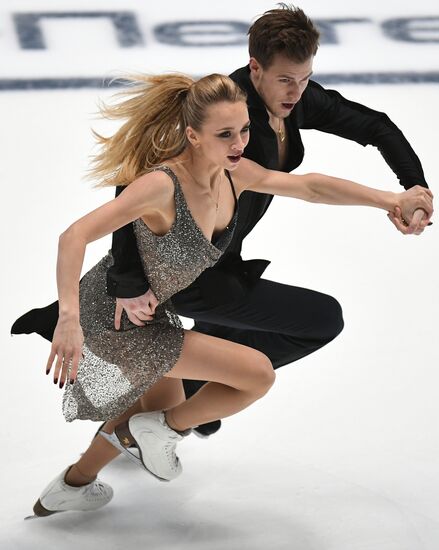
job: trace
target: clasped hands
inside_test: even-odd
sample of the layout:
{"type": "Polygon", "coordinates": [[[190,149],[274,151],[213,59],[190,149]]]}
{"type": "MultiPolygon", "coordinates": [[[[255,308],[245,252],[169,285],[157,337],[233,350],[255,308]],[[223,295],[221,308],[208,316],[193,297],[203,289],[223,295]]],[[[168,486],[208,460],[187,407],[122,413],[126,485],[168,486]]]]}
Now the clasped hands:
{"type": "Polygon", "coordinates": [[[398,194],[398,203],[393,212],[388,212],[388,217],[395,227],[402,233],[406,235],[412,234],[419,235],[424,231],[425,227],[429,224],[434,211],[433,206],[433,195],[430,190],[417,185],[406,191],[398,194]]]}

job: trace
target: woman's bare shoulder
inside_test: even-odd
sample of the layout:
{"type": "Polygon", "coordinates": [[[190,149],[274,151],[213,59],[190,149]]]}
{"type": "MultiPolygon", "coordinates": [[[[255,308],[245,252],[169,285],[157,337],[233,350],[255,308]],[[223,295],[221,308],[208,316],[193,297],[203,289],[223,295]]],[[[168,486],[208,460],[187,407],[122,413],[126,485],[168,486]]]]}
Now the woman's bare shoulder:
{"type": "Polygon", "coordinates": [[[238,167],[232,172],[233,181],[235,182],[238,189],[240,193],[244,191],[250,187],[254,182],[262,178],[266,169],[261,166],[250,159],[242,158],[239,163],[238,167]]]}
{"type": "Polygon", "coordinates": [[[121,196],[125,194],[130,195],[134,198],[136,196],[143,201],[147,201],[151,205],[160,204],[172,197],[174,193],[174,184],[170,176],[164,170],[154,170],[141,176],[131,183],[121,196]]]}

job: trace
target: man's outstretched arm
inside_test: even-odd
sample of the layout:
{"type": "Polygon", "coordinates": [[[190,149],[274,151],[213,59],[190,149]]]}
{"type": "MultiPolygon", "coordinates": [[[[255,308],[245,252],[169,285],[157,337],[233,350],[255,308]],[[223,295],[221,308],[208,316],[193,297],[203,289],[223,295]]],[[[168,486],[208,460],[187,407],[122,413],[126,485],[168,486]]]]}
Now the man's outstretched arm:
{"type": "Polygon", "coordinates": [[[301,109],[298,113],[299,127],[305,129],[315,129],[336,135],[356,142],[364,146],[371,145],[377,147],[386,162],[395,174],[403,188],[408,189],[416,185],[428,188],[420,160],[401,131],[390,119],[387,115],[346,99],[340,94],[333,90],[327,90],[311,80],[302,97],[301,109]]]}

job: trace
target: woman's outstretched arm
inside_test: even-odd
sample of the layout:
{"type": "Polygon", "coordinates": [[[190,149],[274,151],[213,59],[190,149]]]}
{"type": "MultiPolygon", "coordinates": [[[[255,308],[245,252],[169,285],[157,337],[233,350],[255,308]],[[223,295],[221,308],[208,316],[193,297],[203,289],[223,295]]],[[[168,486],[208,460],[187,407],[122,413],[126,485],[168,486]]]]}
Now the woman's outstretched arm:
{"type": "MultiPolygon", "coordinates": [[[[407,191],[396,193],[375,189],[343,179],[315,173],[300,175],[287,174],[282,172],[268,170],[247,159],[243,159],[235,172],[240,191],[247,190],[296,198],[311,202],[336,205],[356,205],[380,208],[394,214],[400,210],[403,218],[412,219],[413,214],[416,209],[423,209],[427,215],[421,223],[427,224],[433,213],[432,194],[430,190],[417,185],[407,191]]],[[[407,233],[414,232],[416,228],[409,227],[407,233]]]]}

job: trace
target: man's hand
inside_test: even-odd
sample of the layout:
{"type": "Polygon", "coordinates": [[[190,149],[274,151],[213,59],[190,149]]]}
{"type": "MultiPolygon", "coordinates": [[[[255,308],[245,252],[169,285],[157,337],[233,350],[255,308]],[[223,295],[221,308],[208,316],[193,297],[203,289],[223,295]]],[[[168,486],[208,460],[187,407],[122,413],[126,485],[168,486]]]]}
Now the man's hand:
{"type": "Polygon", "coordinates": [[[130,321],[137,326],[145,326],[145,321],[152,320],[155,313],[155,310],[158,304],[158,301],[150,288],[146,293],[138,297],[132,298],[116,298],[116,304],[114,324],[116,330],[120,330],[121,317],[123,310],[125,310],[130,321]]]}

